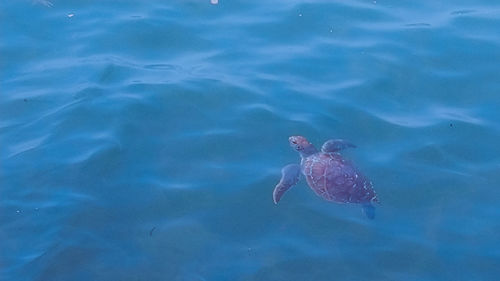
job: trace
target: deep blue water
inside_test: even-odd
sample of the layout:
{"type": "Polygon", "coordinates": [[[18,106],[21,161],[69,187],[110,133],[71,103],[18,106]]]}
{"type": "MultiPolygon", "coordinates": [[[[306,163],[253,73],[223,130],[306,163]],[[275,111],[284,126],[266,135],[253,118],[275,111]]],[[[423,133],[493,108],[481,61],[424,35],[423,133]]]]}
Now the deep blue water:
{"type": "Polygon", "coordinates": [[[208,1],[72,1],[32,2],[28,1],[1,1],[0,5],[0,280],[165,280],[182,281],[225,280],[498,280],[500,273],[500,4],[497,0],[463,1],[350,0],[342,1],[221,1],[217,6],[208,1]],[[303,180],[286,194],[276,207],[270,196],[280,177],[281,166],[299,161],[299,156],[288,146],[287,136],[301,134],[318,146],[330,138],[345,138],[358,146],[342,153],[373,181],[381,202],[375,220],[366,220],[358,206],[329,203],[316,196],[303,180]]]}

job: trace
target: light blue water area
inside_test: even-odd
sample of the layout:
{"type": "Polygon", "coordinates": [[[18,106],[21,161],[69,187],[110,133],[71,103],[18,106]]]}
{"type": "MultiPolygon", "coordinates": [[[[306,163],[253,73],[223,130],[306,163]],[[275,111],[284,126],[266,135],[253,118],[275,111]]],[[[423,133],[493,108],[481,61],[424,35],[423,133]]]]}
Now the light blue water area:
{"type": "Polygon", "coordinates": [[[343,1],[224,1],[212,6],[209,1],[26,1],[1,1],[0,7],[0,280],[171,280],[175,281],[228,280],[498,280],[500,268],[500,2],[492,0],[466,1],[347,0],[343,1]],[[358,146],[343,152],[373,183],[381,202],[374,220],[365,219],[358,205],[328,203],[315,195],[303,180],[288,192],[276,206],[270,197],[284,165],[299,162],[298,154],[288,146],[289,135],[304,135],[318,147],[329,138],[345,138],[358,146]]]}

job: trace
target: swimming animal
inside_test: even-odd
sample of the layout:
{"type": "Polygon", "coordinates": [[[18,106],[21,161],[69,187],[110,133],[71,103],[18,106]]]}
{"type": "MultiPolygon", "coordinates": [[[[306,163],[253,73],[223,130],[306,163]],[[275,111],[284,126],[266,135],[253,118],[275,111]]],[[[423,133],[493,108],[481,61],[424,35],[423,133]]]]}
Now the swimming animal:
{"type": "Polygon", "coordinates": [[[356,146],[342,139],[332,139],[325,142],[319,152],[305,137],[299,136],[291,136],[289,139],[290,146],[300,154],[301,160],[300,165],[296,164],[289,164],[282,169],[282,176],[280,181],[276,186],[273,193],[273,200],[276,205],[284,194],[284,193],[298,182],[301,173],[305,176],[308,184],[315,193],[326,200],[341,203],[352,203],[361,204],[364,213],[370,219],[374,219],[375,215],[375,208],[372,203],[379,203],[376,193],[371,182],[356,169],[351,162],[344,159],[338,152],[346,148],[352,147],[356,146]]]}

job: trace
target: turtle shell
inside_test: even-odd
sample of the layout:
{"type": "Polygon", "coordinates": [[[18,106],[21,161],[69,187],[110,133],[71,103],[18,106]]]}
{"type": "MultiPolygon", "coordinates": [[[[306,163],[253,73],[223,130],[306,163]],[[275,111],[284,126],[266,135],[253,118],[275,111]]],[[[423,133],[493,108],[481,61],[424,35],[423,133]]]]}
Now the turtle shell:
{"type": "Polygon", "coordinates": [[[313,189],[316,194],[327,200],[342,203],[362,203],[378,202],[377,196],[370,181],[365,178],[350,162],[345,160],[339,153],[316,153],[302,160],[302,170],[310,187],[313,189]]]}

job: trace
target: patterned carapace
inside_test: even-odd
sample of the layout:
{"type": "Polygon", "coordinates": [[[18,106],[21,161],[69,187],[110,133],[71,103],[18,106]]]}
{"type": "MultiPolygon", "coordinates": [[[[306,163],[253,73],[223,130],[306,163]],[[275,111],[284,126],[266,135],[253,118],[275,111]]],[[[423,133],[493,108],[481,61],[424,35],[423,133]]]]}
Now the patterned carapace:
{"type": "Polygon", "coordinates": [[[293,136],[289,138],[290,145],[301,155],[301,165],[293,164],[285,166],[282,170],[282,177],[275,189],[273,195],[274,202],[277,203],[288,189],[297,183],[299,179],[300,173],[304,174],[308,184],[315,193],[326,200],[341,203],[353,203],[362,204],[365,213],[370,219],[374,218],[374,208],[372,203],[380,203],[371,182],[355,168],[351,162],[345,159],[337,152],[348,147],[355,147],[354,145],[343,140],[337,139],[329,140],[323,144],[321,151],[318,150],[302,136],[293,136]]]}

